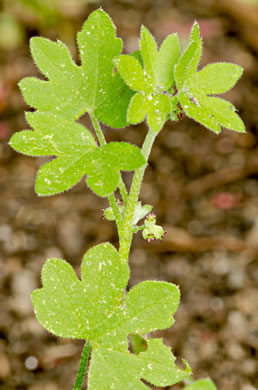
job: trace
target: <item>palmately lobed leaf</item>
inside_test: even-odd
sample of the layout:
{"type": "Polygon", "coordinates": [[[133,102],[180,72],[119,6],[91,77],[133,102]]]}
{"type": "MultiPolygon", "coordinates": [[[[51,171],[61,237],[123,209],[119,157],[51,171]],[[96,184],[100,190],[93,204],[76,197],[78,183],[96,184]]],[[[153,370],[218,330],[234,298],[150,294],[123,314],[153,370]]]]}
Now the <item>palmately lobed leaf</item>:
{"type": "Polygon", "coordinates": [[[83,94],[85,87],[85,80],[83,76],[82,68],[78,66],[74,63],[70,54],[66,46],[60,42],[52,42],[46,38],[36,37],[31,39],[30,43],[31,53],[36,64],[39,69],[49,80],[45,81],[32,77],[28,77],[22,80],[19,84],[20,88],[25,100],[30,106],[42,111],[56,112],[70,119],[76,119],[87,111],[87,102],[83,94]]]}
{"type": "Polygon", "coordinates": [[[198,122],[217,133],[220,133],[221,129],[221,126],[240,132],[245,132],[245,127],[242,121],[235,111],[235,107],[229,102],[223,99],[215,97],[210,97],[205,95],[201,90],[197,89],[189,88],[188,92],[180,92],[179,95],[180,102],[185,112],[189,117],[194,119],[198,122]]]}
{"type": "Polygon", "coordinates": [[[35,130],[25,130],[14,134],[10,141],[10,145],[16,150],[27,155],[34,156],[48,156],[50,155],[58,157],[41,166],[38,172],[35,189],[39,196],[44,196],[53,195],[65,191],[77,184],[83,176],[87,174],[87,182],[90,188],[97,194],[104,197],[114,192],[118,185],[120,170],[130,171],[138,168],[146,163],[140,149],[133,145],[123,142],[113,142],[98,148],[95,140],[90,131],[80,124],[65,118],[59,114],[49,113],[36,112],[32,113],[27,113],[26,117],[29,123],[35,130]]]}
{"type": "Polygon", "coordinates": [[[99,348],[92,353],[91,364],[89,374],[89,380],[88,384],[89,390],[126,390],[130,389],[135,390],[145,390],[150,388],[146,385],[140,379],[144,379],[152,385],[164,387],[172,385],[179,382],[188,377],[191,371],[188,366],[183,370],[176,367],[175,363],[175,359],[171,352],[170,348],[164,345],[162,339],[154,339],[147,342],[148,350],[137,355],[99,348]]]}
{"type": "MultiPolygon", "coordinates": [[[[114,72],[114,58],[118,56],[122,49],[122,41],[116,37],[116,30],[109,16],[103,10],[97,10],[91,14],[78,35],[78,41],[81,57],[82,65],[78,66],[74,63],[67,47],[62,42],[52,42],[47,39],[37,37],[30,40],[31,53],[38,68],[48,80],[40,80],[36,78],[26,78],[20,82],[20,87],[28,104],[37,109],[35,113],[27,113],[27,120],[34,130],[24,130],[14,135],[10,141],[10,145],[17,151],[32,156],[56,156],[52,160],[46,163],[40,168],[37,176],[35,188],[38,195],[45,196],[57,194],[67,190],[79,182],[83,176],[87,174],[87,182],[90,188],[98,195],[103,197],[108,196],[114,192],[118,184],[120,170],[135,170],[146,163],[139,149],[132,145],[124,143],[115,143],[98,149],[94,139],[88,129],[74,121],[86,111],[114,127],[124,127],[127,123],[127,109],[130,99],[135,93],[125,84],[118,72],[114,72]]],[[[137,62],[133,57],[128,57],[137,62]]]]}
{"type": "Polygon", "coordinates": [[[222,99],[211,96],[214,95],[224,93],[233,87],[242,73],[242,68],[237,65],[229,63],[216,63],[207,65],[201,71],[197,72],[197,67],[201,56],[202,44],[199,34],[199,24],[195,22],[191,31],[189,45],[183,54],[175,68],[175,77],[178,90],[178,97],[181,105],[187,116],[195,120],[209,129],[217,133],[221,132],[221,127],[225,127],[229,129],[241,132],[245,132],[245,127],[241,119],[236,113],[235,107],[230,103],[222,99]]]}
{"type": "Polygon", "coordinates": [[[30,44],[32,56],[39,70],[49,80],[45,81],[32,77],[28,77],[22,80],[19,84],[25,100],[30,106],[42,111],[55,111],[70,119],[77,119],[86,112],[94,112],[97,118],[111,127],[118,128],[126,126],[126,113],[129,102],[134,93],[124,82],[119,74],[114,72],[114,66],[113,59],[121,53],[122,47],[122,41],[115,36],[116,30],[109,16],[102,10],[96,10],[89,17],[85,23],[82,30],[78,35],[78,42],[82,64],[81,67],[75,64],[66,46],[61,42],[53,42],[47,39],[37,37],[31,39],[30,44]]]}
{"type": "Polygon", "coordinates": [[[49,112],[43,113],[38,111],[33,113],[30,112],[26,113],[26,118],[28,122],[36,131],[25,130],[15,133],[10,140],[10,144],[15,150],[27,155],[34,156],[63,155],[69,157],[83,150],[93,149],[97,146],[94,138],[87,128],[80,124],[65,118],[58,114],[49,112]]]}
{"type": "Polygon", "coordinates": [[[123,291],[128,281],[129,275],[129,269],[127,264],[121,261],[118,253],[112,245],[108,243],[104,243],[94,247],[87,252],[84,257],[81,268],[81,282],[77,277],[73,269],[66,261],[59,259],[51,259],[47,261],[42,270],[42,278],[43,288],[36,290],[32,293],[32,303],[38,320],[47,330],[58,336],[69,338],[73,338],[94,339],[94,335],[100,327],[106,331],[104,323],[109,321],[109,328],[112,324],[112,320],[108,321],[111,316],[121,304],[123,296],[123,291]]]}
{"type": "Polygon", "coordinates": [[[63,260],[57,259],[49,259],[43,267],[42,276],[43,288],[36,290],[32,293],[32,302],[38,321],[49,331],[62,337],[87,339],[91,343],[92,349],[92,355],[89,373],[89,389],[95,390],[112,389],[117,390],[138,389],[148,389],[140,379],[144,379],[157,386],[165,386],[174,384],[189,376],[190,372],[188,367],[184,370],[178,368],[175,364],[175,359],[168,347],[164,346],[161,339],[150,340],[146,351],[137,355],[129,354],[127,334],[142,334],[169,327],[174,321],[173,316],[179,304],[179,291],[176,286],[166,282],[148,281],[140,283],[132,288],[123,299],[123,294],[129,278],[129,271],[127,263],[121,261],[119,254],[111,244],[105,243],[96,246],[89,250],[84,256],[81,268],[81,280],[79,280],[71,266],[63,260]]]}
{"type": "Polygon", "coordinates": [[[111,142],[95,149],[85,163],[84,166],[88,176],[87,178],[87,182],[90,188],[98,195],[104,197],[113,193],[117,187],[119,182],[119,174],[120,170],[131,171],[136,169],[146,164],[146,162],[139,148],[131,144],[123,142],[111,142]]]}

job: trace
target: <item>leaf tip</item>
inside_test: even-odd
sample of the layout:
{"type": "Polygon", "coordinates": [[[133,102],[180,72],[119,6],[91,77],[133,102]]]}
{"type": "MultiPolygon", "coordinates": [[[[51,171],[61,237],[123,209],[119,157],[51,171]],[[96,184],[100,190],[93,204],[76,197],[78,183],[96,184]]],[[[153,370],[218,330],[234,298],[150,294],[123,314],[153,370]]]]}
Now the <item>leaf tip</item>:
{"type": "Polygon", "coordinates": [[[191,29],[190,36],[190,41],[196,41],[200,39],[200,27],[197,21],[198,20],[195,20],[191,29]]]}

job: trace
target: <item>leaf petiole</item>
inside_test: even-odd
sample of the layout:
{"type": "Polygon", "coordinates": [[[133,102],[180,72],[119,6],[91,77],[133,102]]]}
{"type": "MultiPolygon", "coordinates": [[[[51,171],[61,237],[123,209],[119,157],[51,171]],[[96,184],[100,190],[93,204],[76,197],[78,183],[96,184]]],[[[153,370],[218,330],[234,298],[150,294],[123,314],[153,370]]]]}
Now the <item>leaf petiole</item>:
{"type": "MultiPolygon", "coordinates": [[[[122,227],[122,217],[119,210],[117,203],[117,201],[114,194],[113,194],[108,197],[109,202],[114,214],[116,220],[118,231],[119,233],[122,227]]],[[[98,120],[97,119],[93,113],[89,113],[90,118],[91,120],[98,139],[99,143],[101,146],[107,143],[106,142],[106,141],[102,130],[98,120]]],[[[124,204],[128,203],[127,202],[128,195],[126,187],[122,179],[121,174],[120,176],[119,184],[119,188],[124,204]]]]}
{"type": "Polygon", "coordinates": [[[93,126],[97,136],[99,144],[102,146],[102,145],[106,144],[106,141],[103,132],[99,123],[97,119],[93,113],[89,113],[90,118],[92,122],[93,126]]]}
{"type": "Polygon", "coordinates": [[[84,347],[81,357],[80,364],[76,380],[73,390],[81,390],[85,374],[89,356],[91,348],[91,347],[90,343],[86,341],[84,347]]]}
{"type": "Polygon", "coordinates": [[[142,226],[135,226],[133,229],[133,233],[136,233],[140,231],[145,229],[145,225],[140,225],[142,226]]]}

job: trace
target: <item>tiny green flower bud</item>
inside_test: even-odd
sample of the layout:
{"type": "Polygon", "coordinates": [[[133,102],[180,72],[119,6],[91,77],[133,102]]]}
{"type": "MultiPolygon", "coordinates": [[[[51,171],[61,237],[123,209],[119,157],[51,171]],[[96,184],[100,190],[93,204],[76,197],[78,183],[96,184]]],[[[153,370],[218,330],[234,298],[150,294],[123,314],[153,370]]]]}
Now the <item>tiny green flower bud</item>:
{"type": "Polygon", "coordinates": [[[109,207],[105,209],[102,209],[103,215],[102,213],[102,218],[104,218],[109,221],[115,221],[115,217],[113,211],[111,207],[109,207]]]}
{"type": "MultiPolygon", "coordinates": [[[[113,211],[111,207],[109,207],[105,209],[102,209],[102,218],[104,218],[109,221],[115,221],[115,217],[113,211]]],[[[123,212],[124,206],[123,202],[120,200],[116,202],[119,208],[120,212],[123,212]]]]}

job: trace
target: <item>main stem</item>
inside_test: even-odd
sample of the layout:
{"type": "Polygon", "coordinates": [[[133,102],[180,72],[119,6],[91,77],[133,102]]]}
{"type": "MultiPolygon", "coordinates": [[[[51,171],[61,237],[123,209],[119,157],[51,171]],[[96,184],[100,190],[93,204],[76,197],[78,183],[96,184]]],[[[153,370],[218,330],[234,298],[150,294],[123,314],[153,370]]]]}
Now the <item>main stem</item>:
{"type": "MultiPolygon", "coordinates": [[[[123,224],[123,229],[120,235],[120,248],[119,252],[122,260],[128,261],[129,254],[132,240],[133,236],[132,225],[136,204],[138,200],[139,195],[147,163],[145,165],[135,171],[131,187],[129,196],[126,207],[123,224]]],[[[149,129],[141,150],[144,157],[147,162],[148,160],[152,146],[157,135],[158,134],[151,129],[149,129]]]]}
{"type": "MultiPolygon", "coordinates": [[[[119,252],[122,260],[128,261],[129,254],[133,235],[132,225],[136,204],[138,200],[143,178],[147,164],[147,163],[145,165],[135,171],[131,187],[129,197],[127,191],[127,190],[121,176],[120,175],[119,188],[125,207],[125,212],[123,218],[121,214],[114,194],[110,195],[108,198],[110,205],[114,213],[117,225],[120,243],[120,247],[119,252]]],[[[149,129],[143,144],[141,151],[147,162],[148,160],[153,143],[157,135],[158,134],[151,129],[149,129]]],[[[90,113],[90,117],[98,139],[100,146],[107,144],[104,135],[97,119],[93,113],[90,113]]]]}

